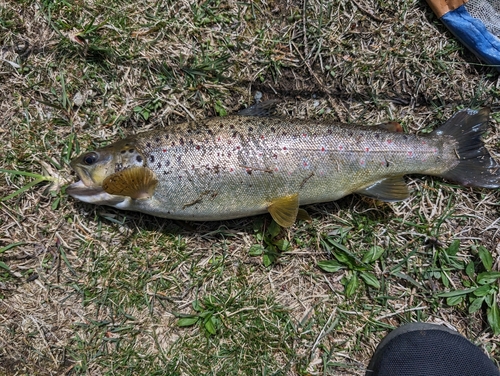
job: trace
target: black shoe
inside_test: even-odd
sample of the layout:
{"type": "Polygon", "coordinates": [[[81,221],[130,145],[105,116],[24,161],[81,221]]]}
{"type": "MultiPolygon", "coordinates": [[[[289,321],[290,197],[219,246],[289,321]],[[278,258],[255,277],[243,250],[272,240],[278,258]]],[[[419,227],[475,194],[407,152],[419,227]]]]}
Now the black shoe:
{"type": "Polygon", "coordinates": [[[370,362],[365,376],[456,376],[460,375],[475,376],[500,376],[500,371],[482,350],[457,332],[440,325],[423,323],[410,323],[396,329],[386,336],[378,346],[370,362]]]}

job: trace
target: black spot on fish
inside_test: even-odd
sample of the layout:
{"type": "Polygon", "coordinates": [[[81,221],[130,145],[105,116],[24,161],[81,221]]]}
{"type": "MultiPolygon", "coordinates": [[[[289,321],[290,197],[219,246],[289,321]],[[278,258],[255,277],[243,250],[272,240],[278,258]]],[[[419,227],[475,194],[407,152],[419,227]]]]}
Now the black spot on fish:
{"type": "Polygon", "coordinates": [[[160,143],[160,138],[158,137],[156,137],[155,140],[157,143],[160,143]]]}
{"type": "Polygon", "coordinates": [[[377,139],[381,138],[380,137],[380,133],[379,135],[378,133],[373,136],[377,139]]]}
{"type": "Polygon", "coordinates": [[[232,137],[235,138],[237,137],[237,132],[235,132],[237,131],[233,132],[232,137]]]}
{"type": "Polygon", "coordinates": [[[283,131],[282,136],[286,137],[288,135],[286,134],[288,133],[284,132],[283,131]]]}
{"type": "Polygon", "coordinates": [[[230,129],[235,129],[234,125],[232,123],[230,126],[230,129]]]}
{"type": "Polygon", "coordinates": [[[227,154],[228,157],[231,157],[231,153],[229,151],[227,154]]]}
{"type": "Polygon", "coordinates": [[[165,134],[165,139],[168,140],[169,139],[169,135],[167,134],[165,134]]]}
{"type": "Polygon", "coordinates": [[[172,142],[171,145],[174,146],[175,146],[175,142],[172,142]]]}
{"type": "Polygon", "coordinates": [[[269,128],[271,129],[271,132],[275,133],[275,131],[276,131],[274,127],[269,128]]]}
{"type": "Polygon", "coordinates": [[[191,146],[193,144],[193,140],[189,140],[188,144],[189,143],[191,146]]]}
{"type": "Polygon", "coordinates": [[[249,132],[253,132],[254,128],[253,130],[253,127],[249,127],[248,130],[249,132]]]}
{"type": "Polygon", "coordinates": [[[353,132],[349,132],[348,135],[349,137],[353,137],[353,132]]]}
{"type": "Polygon", "coordinates": [[[252,173],[252,169],[248,169],[246,170],[247,174],[251,175],[252,173]]]}
{"type": "Polygon", "coordinates": [[[149,158],[151,163],[152,163],[156,160],[155,159],[154,155],[150,155],[150,157],[149,158]]]}
{"type": "Polygon", "coordinates": [[[168,159],[165,163],[166,168],[167,167],[170,166],[170,162],[168,159]]]}
{"type": "Polygon", "coordinates": [[[210,129],[208,129],[207,132],[209,135],[213,135],[213,131],[210,129]]]}
{"type": "Polygon", "coordinates": [[[178,156],[177,157],[177,162],[180,163],[181,163],[182,156],[180,155],[178,156]]]}
{"type": "Polygon", "coordinates": [[[185,139],[181,138],[179,140],[180,145],[184,145],[184,140],[185,139]]]}
{"type": "Polygon", "coordinates": [[[136,160],[138,163],[142,163],[143,161],[143,160],[142,156],[138,155],[136,156],[136,160]]]}
{"type": "Polygon", "coordinates": [[[193,165],[190,166],[192,167],[190,168],[195,169],[195,166],[193,165]]]}
{"type": "Polygon", "coordinates": [[[191,134],[192,132],[191,128],[190,130],[189,128],[187,131],[188,134],[191,134]]]}
{"type": "Polygon", "coordinates": [[[214,167],[214,171],[217,175],[220,171],[220,167],[219,165],[215,165],[214,167]]]}
{"type": "Polygon", "coordinates": [[[129,153],[134,153],[135,150],[133,149],[129,149],[129,153]]]}
{"type": "Polygon", "coordinates": [[[403,138],[405,141],[408,140],[408,136],[407,135],[403,135],[403,138]]]}
{"type": "Polygon", "coordinates": [[[159,163],[157,165],[158,169],[160,169],[162,165],[161,162],[157,162],[159,163]]]}
{"type": "Polygon", "coordinates": [[[221,129],[225,127],[224,126],[223,124],[219,124],[221,125],[219,126],[221,129]]]}
{"type": "Polygon", "coordinates": [[[149,149],[151,147],[151,143],[149,142],[147,142],[146,145],[149,149]]]}
{"type": "Polygon", "coordinates": [[[125,154],[126,152],[126,150],[121,150],[121,154],[125,154]]]}

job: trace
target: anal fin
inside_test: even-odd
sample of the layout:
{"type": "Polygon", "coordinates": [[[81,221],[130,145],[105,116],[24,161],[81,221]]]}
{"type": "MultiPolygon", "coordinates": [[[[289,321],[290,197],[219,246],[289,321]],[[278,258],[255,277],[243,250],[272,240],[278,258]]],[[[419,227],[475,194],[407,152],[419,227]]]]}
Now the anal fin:
{"type": "Polygon", "coordinates": [[[272,217],[280,226],[285,227],[289,227],[293,225],[296,219],[299,210],[298,206],[299,206],[298,194],[294,194],[280,197],[271,201],[270,205],[268,206],[268,210],[272,217]]]}
{"type": "Polygon", "coordinates": [[[102,186],[103,190],[109,194],[116,195],[127,196],[136,199],[146,199],[152,196],[158,183],[154,173],[150,169],[143,167],[132,167],[120,171],[113,174],[104,179],[102,186]]]}
{"type": "Polygon", "coordinates": [[[357,193],[371,197],[383,201],[391,202],[392,201],[401,201],[406,199],[409,197],[409,193],[408,188],[402,176],[396,176],[392,177],[389,177],[376,182],[373,184],[355,192],[357,193]]]}

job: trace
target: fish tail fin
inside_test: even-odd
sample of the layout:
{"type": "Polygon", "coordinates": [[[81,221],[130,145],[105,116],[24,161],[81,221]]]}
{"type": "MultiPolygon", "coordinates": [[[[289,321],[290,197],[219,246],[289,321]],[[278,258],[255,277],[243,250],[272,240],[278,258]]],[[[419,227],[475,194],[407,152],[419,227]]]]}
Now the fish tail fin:
{"type": "Polygon", "coordinates": [[[460,111],[455,114],[444,124],[431,134],[441,136],[446,135],[451,136],[456,140],[457,144],[455,151],[460,162],[453,168],[441,175],[443,178],[455,181],[465,186],[475,187],[494,188],[500,187],[500,166],[492,157],[486,148],[481,138],[481,136],[487,131],[490,108],[484,108],[478,111],[468,109],[460,111]]]}

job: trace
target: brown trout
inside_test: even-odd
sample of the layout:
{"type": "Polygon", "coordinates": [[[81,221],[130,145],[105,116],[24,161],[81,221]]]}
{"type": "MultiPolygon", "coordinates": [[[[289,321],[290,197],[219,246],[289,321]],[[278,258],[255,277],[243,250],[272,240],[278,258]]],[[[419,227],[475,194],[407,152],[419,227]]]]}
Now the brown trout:
{"type": "Polygon", "coordinates": [[[457,113],[443,125],[429,135],[421,136],[389,131],[381,127],[369,127],[310,120],[288,120],[277,118],[238,115],[179,124],[168,128],[133,135],[98,150],[85,153],[74,159],[71,164],[81,180],[69,186],[66,192],[84,202],[141,212],[161,217],[184,220],[206,221],[231,219],[269,212],[277,223],[285,227],[291,226],[300,214],[299,205],[333,201],[352,193],[358,193],[385,201],[405,200],[409,195],[403,176],[407,174],[423,174],[437,176],[471,187],[499,188],[500,184],[500,169],[483,144],[481,137],[488,127],[489,109],[476,111],[468,109],[457,113]]]}

